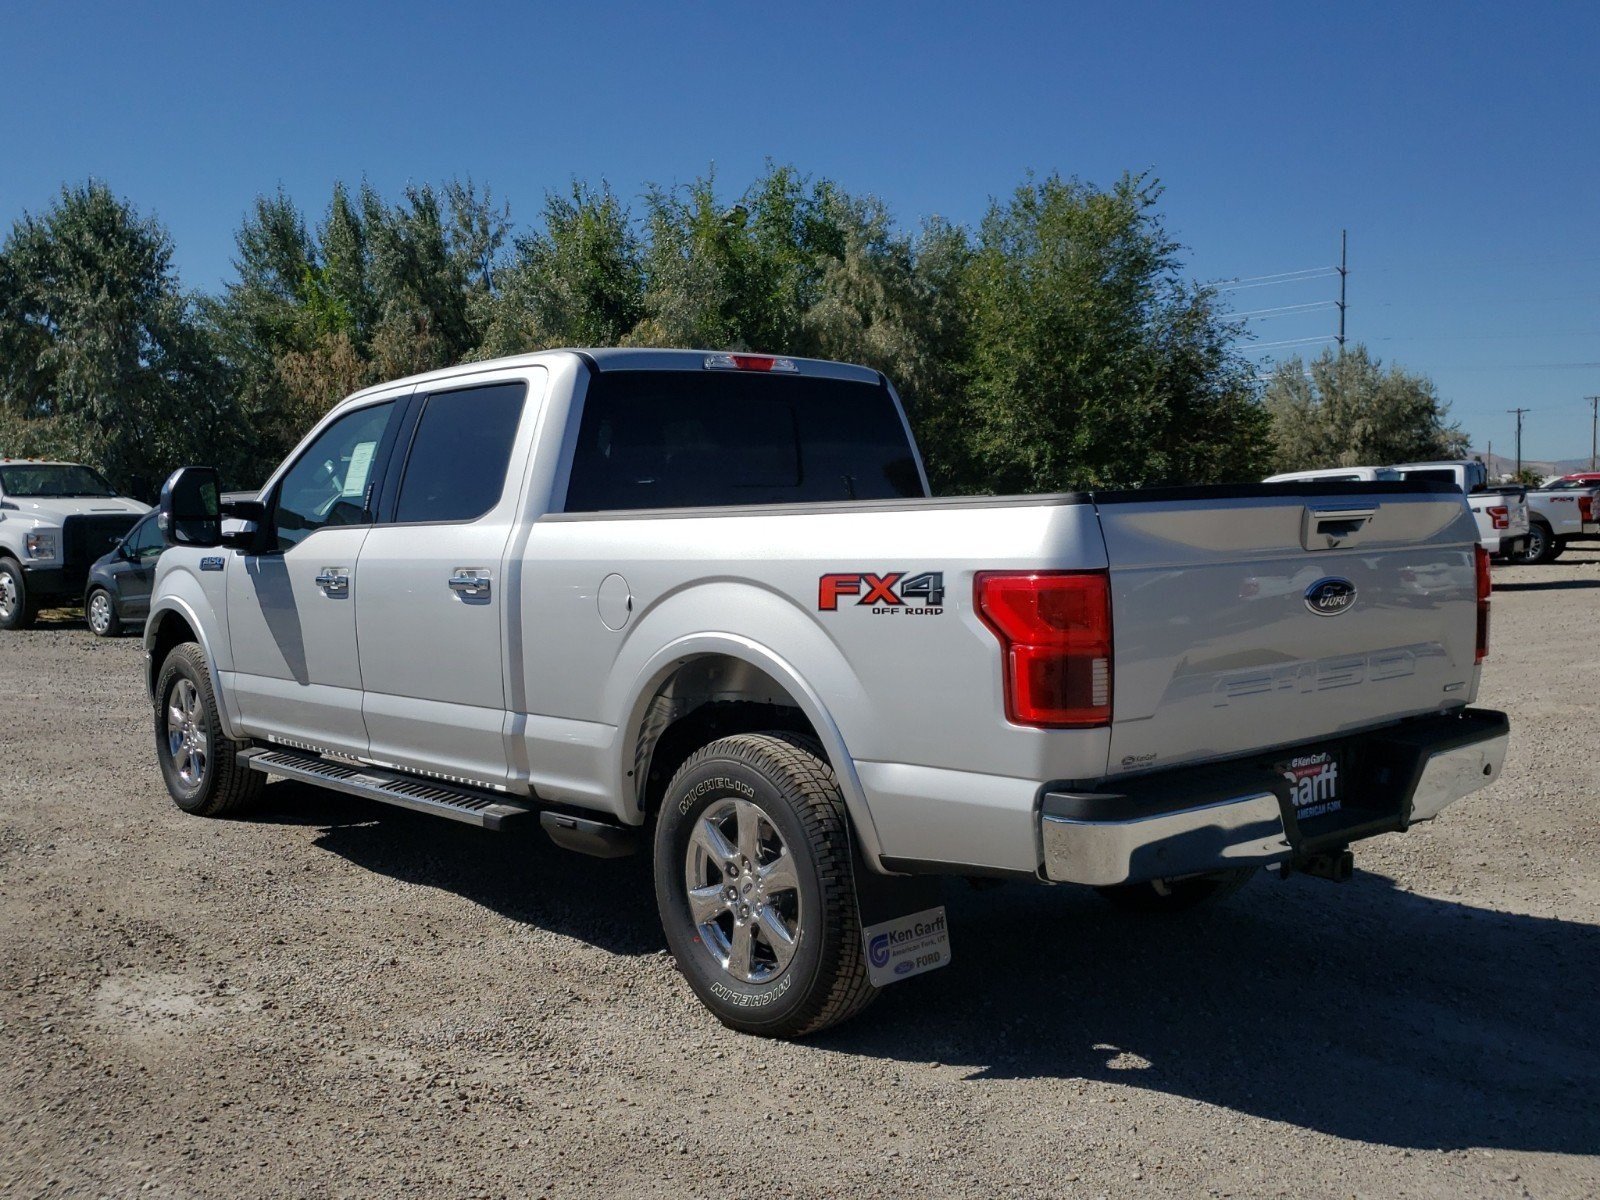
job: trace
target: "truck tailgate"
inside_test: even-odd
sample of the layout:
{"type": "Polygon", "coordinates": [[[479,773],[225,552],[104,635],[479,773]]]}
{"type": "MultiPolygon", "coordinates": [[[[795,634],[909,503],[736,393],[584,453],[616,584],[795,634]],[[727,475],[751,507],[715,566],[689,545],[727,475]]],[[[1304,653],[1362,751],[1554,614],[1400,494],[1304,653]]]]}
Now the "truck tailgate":
{"type": "Polygon", "coordinates": [[[1212,496],[1123,493],[1096,497],[1110,565],[1114,643],[1114,716],[1107,773],[1122,775],[1296,745],[1397,719],[1466,704],[1476,689],[1475,524],[1459,492],[1380,484],[1316,489],[1229,489],[1212,496]]]}

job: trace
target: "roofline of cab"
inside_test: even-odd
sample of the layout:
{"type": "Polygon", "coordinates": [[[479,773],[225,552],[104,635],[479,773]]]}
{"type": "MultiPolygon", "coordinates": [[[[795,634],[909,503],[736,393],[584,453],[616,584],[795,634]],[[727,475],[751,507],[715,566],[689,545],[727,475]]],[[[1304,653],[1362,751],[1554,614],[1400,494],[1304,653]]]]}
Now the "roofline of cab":
{"type": "MultiPolygon", "coordinates": [[[[351,401],[404,386],[422,387],[488,372],[545,364],[562,357],[576,357],[596,372],[623,371],[669,371],[704,370],[707,357],[725,351],[639,348],[560,348],[494,359],[466,362],[377,384],[352,394],[344,399],[351,401]]],[[[876,369],[853,364],[783,355],[779,356],[794,364],[800,376],[837,379],[874,384],[884,379],[876,369]]]]}

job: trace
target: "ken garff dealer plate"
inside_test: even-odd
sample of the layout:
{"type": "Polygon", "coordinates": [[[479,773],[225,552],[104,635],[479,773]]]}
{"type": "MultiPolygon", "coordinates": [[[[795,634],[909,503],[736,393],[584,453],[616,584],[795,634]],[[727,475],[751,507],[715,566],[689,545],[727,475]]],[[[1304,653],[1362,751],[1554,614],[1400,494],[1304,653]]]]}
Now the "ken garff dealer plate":
{"type": "Polygon", "coordinates": [[[1329,577],[1318,580],[1307,588],[1304,594],[1305,605],[1314,614],[1326,617],[1337,616],[1353,607],[1357,598],[1357,589],[1351,581],[1341,578],[1329,577]]]}

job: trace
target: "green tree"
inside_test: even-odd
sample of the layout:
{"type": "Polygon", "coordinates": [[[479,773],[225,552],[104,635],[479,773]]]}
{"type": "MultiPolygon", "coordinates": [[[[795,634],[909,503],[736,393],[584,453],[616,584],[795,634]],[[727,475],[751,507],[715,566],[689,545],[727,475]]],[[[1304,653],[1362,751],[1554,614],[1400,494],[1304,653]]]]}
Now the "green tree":
{"type": "Polygon", "coordinates": [[[1267,428],[1247,363],[1230,347],[1238,330],[1220,314],[1212,294],[1182,278],[1178,245],[1167,235],[1155,208],[1161,189],[1144,177],[1126,176],[1108,191],[1052,175],[1020,186],[1009,200],[992,204],[980,227],[962,290],[970,321],[965,365],[964,472],[952,482],[959,490],[1025,492],[1180,481],[1203,482],[1257,477],[1266,460],[1267,428]]]}
{"type": "Polygon", "coordinates": [[[426,185],[408,188],[399,204],[389,205],[366,183],[355,193],[337,183],[323,220],[313,231],[293,201],[283,193],[259,198],[236,238],[235,278],[205,310],[217,344],[236,378],[240,408],[255,451],[245,478],[258,479],[340,398],[361,387],[474,357],[494,316],[494,280],[510,225],[509,212],[471,182],[454,181],[441,188],[426,185]]]}
{"type": "Polygon", "coordinates": [[[828,182],[809,185],[792,166],[772,167],[733,204],[724,206],[711,175],[678,190],[653,188],[647,193],[643,263],[645,283],[644,317],[627,339],[628,344],[801,352],[803,315],[821,296],[823,265],[841,254],[843,233],[829,213],[836,193],[828,182]]]}
{"type": "Polygon", "coordinates": [[[94,181],[79,187],[65,188],[43,214],[22,216],[0,248],[0,448],[7,452],[60,455],[98,465],[117,486],[150,497],[170,469],[225,441],[232,423],[229,383],[173,269],[171,239],[156,219],[144,217],[102,183],[94,181]]]}
{"type": "Polygon", "coordinates": [[[488,319],[480,356],[491,357],[562,346],[609,346],[619,344],[634,328],[644,314],[644,279],[641,244],[625,208],[604,184],[598,191],[575,181],[568,195],[549,194],[543,213],[544,229],[516,240],[512,261],[498,274],[499,297],[488,319]]]}
{"type": "Polygon", "coordinates": [[[1277,470],[1284,471],[1355,465],[1384,465],[1411,461],[1458,458],[1465,454],[1470,440],[1457,424],[1449,421],[1449,407],[1427,376],[1384,365],[1358,344],[1340,353],[1328,349],[1308,366],[1297,356],[1278,365],[1264,390],[1277,470]]]}

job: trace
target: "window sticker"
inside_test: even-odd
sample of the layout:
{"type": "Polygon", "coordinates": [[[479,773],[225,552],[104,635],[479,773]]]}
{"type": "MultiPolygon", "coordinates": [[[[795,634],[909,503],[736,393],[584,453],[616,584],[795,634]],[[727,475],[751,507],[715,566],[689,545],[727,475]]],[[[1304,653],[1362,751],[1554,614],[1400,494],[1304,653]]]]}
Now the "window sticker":
{"type": "Polygon", "coordinates": [[[376,442],[370,441],[357,444],[352,451],[342,490],[342,497],[358,499],[364,495],[375,449],[376,442]]]}

